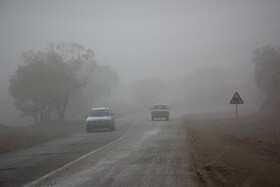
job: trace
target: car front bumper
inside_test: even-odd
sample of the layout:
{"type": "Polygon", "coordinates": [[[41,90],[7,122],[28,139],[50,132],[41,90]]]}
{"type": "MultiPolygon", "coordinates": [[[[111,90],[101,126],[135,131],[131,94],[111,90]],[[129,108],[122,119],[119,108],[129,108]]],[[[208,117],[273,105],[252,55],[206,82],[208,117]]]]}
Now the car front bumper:
{"type": "Polygon", "coordinates": [[[151,113],[151,117],[154,118],[169,118],[169,111],[152,111],[151,113]]]}
{"type": "Polygon", "coordinates": [[[86,123],[87,129],[88,130],[101,129],[112,128],[114,124],[112,121],[91,121],[86,123]]]}

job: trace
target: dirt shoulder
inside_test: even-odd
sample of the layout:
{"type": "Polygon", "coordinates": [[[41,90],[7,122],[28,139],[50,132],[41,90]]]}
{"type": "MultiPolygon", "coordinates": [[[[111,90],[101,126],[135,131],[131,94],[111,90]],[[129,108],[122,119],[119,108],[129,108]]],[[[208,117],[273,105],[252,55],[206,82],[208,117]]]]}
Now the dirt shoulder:
{"type": "Polygon", "coordinates": [[[188,128],[187,133],[188,133],[192,143],[192,152],[197,169],[197,173],[201,186],[275,186],[280,186],[280,179],[279,175],[280,171],[280,120],[276,119],[262,118],[256,115],[241,118],[237,126],[234,119],[218,119],[203,117],[184,116],[184,121],[188,128]]]}
{"type": "Polygon", "coordinates": [[[0,154],[12,151],[14,151],[31,147],[43,142],[46,142],[53,139],[64,137],[70,134],[76,133],[77,132],[81,132],[85,131],[85,126],[84,122],[78,121],[71,121],[63,123],[59,122],[53,122],[46,124],[36,124],[24,127],[11,127],[0,125],[0,154]]]}

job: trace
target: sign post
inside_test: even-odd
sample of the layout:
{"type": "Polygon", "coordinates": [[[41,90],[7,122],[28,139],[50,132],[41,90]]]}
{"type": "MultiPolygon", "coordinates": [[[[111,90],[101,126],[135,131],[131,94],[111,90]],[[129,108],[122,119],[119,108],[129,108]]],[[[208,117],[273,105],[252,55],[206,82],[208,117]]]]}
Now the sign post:
{"type": "Polygon", "coordinates": [[[235,92],[235,93],[232,98],[230,102],[230,104],[235,104],[236,106],[236,126],[238,123],[238,104],[244,104],[244,103],[238,92],[235,92]]]}

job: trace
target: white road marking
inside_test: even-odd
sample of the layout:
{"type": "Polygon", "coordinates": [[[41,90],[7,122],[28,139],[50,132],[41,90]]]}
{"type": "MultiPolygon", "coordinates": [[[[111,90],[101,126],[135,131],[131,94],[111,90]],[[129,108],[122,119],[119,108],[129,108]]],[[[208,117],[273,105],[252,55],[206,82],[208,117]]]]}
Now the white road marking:
{"type": "Polygon", "coordinates": [[[35,186],[39,183],[51,176],[57,173],[74,164],[99,151],[121,140],[126,136],[139,121],[139,120],[135,122],[130,127],[125,133],[125,134],[121,136],[121,137],[117,139],[112,142],[111,142],[104,146],[90,152],[82,156],[67,164],[45,175],[27,184],[23,185],[24,187],[35,186]]]}

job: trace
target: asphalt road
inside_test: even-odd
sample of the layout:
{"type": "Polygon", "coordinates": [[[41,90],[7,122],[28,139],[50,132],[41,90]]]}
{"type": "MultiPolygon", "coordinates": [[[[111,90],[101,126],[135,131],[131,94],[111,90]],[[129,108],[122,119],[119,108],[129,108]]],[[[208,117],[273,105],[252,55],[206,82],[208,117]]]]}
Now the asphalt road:
{"type": "Polygon", "coordinates": [[[27,150],[6,154],[0,156],[0,186],[107,186],[196,186],[196,177],[193,163],[191,158],[189,144],[189,139],[186,127],[178,119],[172,119],[169,121],[152,121],[145,116],[129,116],[116,120],[116,130],[112,132],[103,131],[91,133],[78,133],[63,139],[55,140],[27,150]]]}

